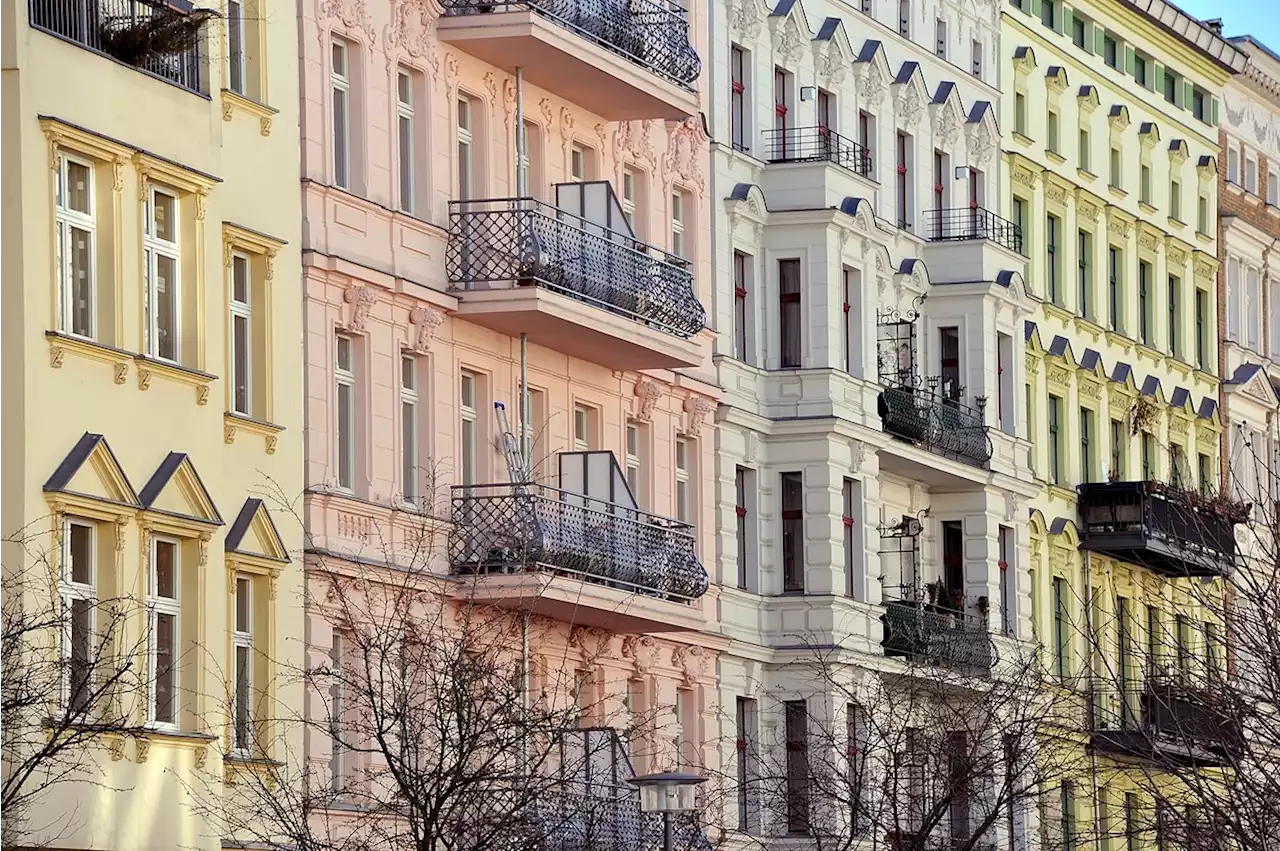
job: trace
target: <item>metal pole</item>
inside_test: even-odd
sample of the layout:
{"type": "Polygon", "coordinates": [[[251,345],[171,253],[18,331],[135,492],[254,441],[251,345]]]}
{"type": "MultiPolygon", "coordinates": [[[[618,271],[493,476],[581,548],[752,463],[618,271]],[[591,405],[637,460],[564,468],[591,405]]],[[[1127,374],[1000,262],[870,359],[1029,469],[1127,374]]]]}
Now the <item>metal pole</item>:
{"type": "Polygon", "coordinates": [[[673,832],[670,812],[663,811],[663,828],[664,838],[663,847],[664,851],[672,851],[673,847],[673,832]]]}
{"type": "Polygon", "coordinates": [[[528,386],[528,346],[527,333],[522,333],[520,338],[521,398],[520,418],[521,432],[521,451],[523,458],[526,478],[531,478],[533,469],[532,448],[532,425],[530,421],[530,394],[528,386]]]}
{"type": "Polygon", "coordinates": [[[526,177],[523,165],[526,155],[526,141],[524,127],[523,88],[523,77],[522,68],[516,66],[515,70],[516,104],[516,135],[515,139],[516,161],[516,198],[524,198],[527,190],[526,183],[526,177]]]}

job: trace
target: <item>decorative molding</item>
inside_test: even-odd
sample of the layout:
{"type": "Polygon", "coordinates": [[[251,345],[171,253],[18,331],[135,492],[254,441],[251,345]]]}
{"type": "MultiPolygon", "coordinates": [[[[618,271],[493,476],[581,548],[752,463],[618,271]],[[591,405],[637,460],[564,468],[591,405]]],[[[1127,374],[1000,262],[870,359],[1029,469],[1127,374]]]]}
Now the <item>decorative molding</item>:
{"type": "Polygon", "coordinates": [[[646,377],[640,377],[634,387],[633,394],[638,400],[634,416],[636,420],[643,422],[651,422],[654,408],[664,392],[663,386],[653,379],[646,377]]]}
{"type": "Polygon", "coordinates": [[[352,284],[348,286],[344,292],[344,302],[352,306],[346,329],[354,333],[364,333],[373,306],[377,301],[377,294],[373,286],[352,284]]]}
{"type": "Polygon", "coordinates": [[[651,673],[656,663],[658,654],[658,646],[654,639],[645,635],[630,635],[624,638],[622,645],[622,657],[632,660],[636,673],[641,676],[647,675],[651,673]]]}
{"type": "Polygon", "coordinates": [[[413,351],[423,354],[428,353],[436,331],[443,322],[445,315],[443,311],[433,306],[419,306],[410,311],[409,320],[415,330],[408,348],[413,351]]]}
{"type": "Polygon", "coordinates": [[[715,411],[716,405],[710,400],[702,396],[690,396],[683,405],[683,409],[686,414],[686,421],[683,433],[692,437],[699,437],[708,416],[715,411]]]}

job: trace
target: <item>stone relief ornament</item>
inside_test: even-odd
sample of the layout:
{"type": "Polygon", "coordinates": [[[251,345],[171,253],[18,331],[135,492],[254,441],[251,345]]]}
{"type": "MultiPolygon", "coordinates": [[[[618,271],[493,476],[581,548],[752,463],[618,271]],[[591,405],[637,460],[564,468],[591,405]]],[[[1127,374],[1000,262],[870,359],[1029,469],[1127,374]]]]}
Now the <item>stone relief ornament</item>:
{"type": "Polygon", "coordinates": [[[629,635],[623,640],[622,649],[623,658],[631,659],[638,674],[643,675],[651,672],[657,660],[658,648],[653,638],[646,636],[629,635]]]}
{"type": "Polygon", "coordinates": [[[773,45],[776,54],[783,59],[787,67],[795,64],[803,47],[805,39],[801,32],[796,17],[788,15],[774,31],[773,45]]]}
{"type": "Polygon", "coordinates": [[[715,404],[704,397],[698,396],[692,396],[684,402],[684,410],[686,414],[686,422],[684,433],[690,436],[696,437],[700,434],[707,418],[715,409],[715,404]]]}
{"type": "Polygon", "coordinates": [[[435,332],[443,321],[444,317],[443,311],[431,306],[419,306],[410,312],[410,322],[415,328],[411,349],[420,353],[428,353],[435,332]]]}
{"type": "MultiPolygon", "coordinates": [[[[424,60],[430,66],[433,78],[438,76],[440,62],[437,47],[435,28],[435,15],[427,3],[410,0],[395,0],[392,11],[392,20],[385,30],[384,41],[388,44],[398,47],[411,57],[424,60]]],[[[387,58],[388,68],[395,60],[389,50],[387,58]]]]}
{"type": "Polygon", "coordinates": [[[885,81],[882,72],[875,62],[871,60],[868,64],[868,68],[863,85],[863,93],[870,105],[878,104],[883,96],[885,89],[885,81]]]}
{"type": "Polygon", "coordinates": [[[350,316],[346,328],[356,333],[364,333],[371,310],[377,299],[377,294],[372,287],[365,285],[351,285],[344,291],[344,300],[347,304],[352,305],[350,316]]]}
{"type": "MultiPolygon", "coordinates": [[[[365,0],[323,0],[319,8],[320,17],[331,22],[337,22],[349,31],[359,31],[365,35],[367,47],[372,48],[376,42],[373,24],[365,0]]],[[[326,43],[330,37],[329,28],[319,27],[318,37],[322,45],[326,43]]],[[[374,52],[370,50],[371,58],[374,52]]]]}
{"type": "Polygon", "coordinates": [[[729,9],[729,27],[731,32],[738,37],[741,42],[750,44],[755,42],[763,22],[769,14],[769,10],[757,0],[738,0],[738,3],[731,3],[729,9]]]}
{"type": "Polygon", "coordinates": [[[663,163],[669,177],[676,178],[681,182],[698,190],[700,195],[703,191],[705,182],[702,163],[703,158],[698,155],[700,142],[705,138],[700,118],[692,117],[669,128],[667,152],[663,163]]]}
{"type": "Polygon", "coordinates": [[[633,393],[638,400],[638,404],[635,416],[637,420],[644,422],[650,422],[652,418],[654,407],[663,394],[663,387],[654,380],[643,376],[636,382],[633,393]]]}

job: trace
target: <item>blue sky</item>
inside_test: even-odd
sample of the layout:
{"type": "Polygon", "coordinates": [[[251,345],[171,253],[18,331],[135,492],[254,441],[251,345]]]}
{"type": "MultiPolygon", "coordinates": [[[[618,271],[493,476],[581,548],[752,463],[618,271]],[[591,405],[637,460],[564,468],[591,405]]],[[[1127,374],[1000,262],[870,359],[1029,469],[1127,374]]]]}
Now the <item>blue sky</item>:
{"type": "Polygon", "coordinates": [[[1275,53],[1280,54],[1280,5],[1273,0],[1172,0],[1175,4],[1191,15],[1201,19],[1222,18],[1223,30],[1225,36],[1252,35],[1275,53]]]}

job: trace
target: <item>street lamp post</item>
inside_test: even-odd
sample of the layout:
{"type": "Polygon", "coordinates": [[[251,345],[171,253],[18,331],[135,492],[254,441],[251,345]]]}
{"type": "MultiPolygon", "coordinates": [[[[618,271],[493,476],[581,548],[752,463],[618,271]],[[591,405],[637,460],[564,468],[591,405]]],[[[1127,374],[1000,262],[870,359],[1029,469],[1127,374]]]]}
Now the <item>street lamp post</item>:
{"type": "Polygon", "coordinates": [[[673,839],[671,814],[695,811],[695,787],[707,780],[702,776],[677,772],[665,772],[630,778],[629,782],[638,787],[640,795],[640,808],[642,813],[661,813],[663,818],[663,851],[672,851],[673,839]]]}

